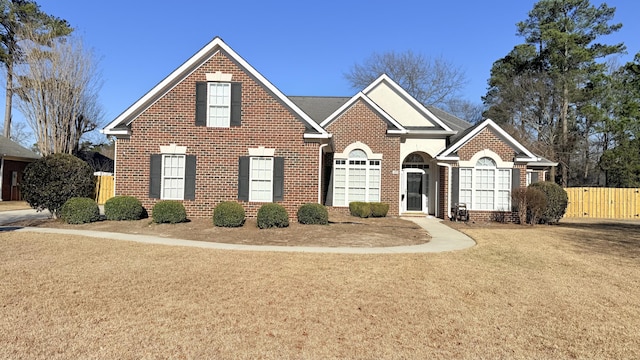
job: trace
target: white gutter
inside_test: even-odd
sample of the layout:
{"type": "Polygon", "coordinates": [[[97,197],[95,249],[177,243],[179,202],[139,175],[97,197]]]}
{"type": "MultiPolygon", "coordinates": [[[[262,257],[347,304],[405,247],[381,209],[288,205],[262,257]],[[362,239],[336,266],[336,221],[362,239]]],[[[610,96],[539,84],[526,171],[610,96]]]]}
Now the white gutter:
{"type": "Polygon", "coordinates": [[[321,144],[319,148],[318,169],[318,203],[321,204],[322,188],[322,177],[323,179],[322,173],[323,161],[322,163],[323,153],[323,148],[329,145],[330,144],[321,144]]]}
{"type": "Polygon", "coordinates": [[[447,191],[447,210],[446,208],[447,215],[450,220],[451,216],[451,185],[452,169],[452,165],[447,163],[437,163],[438,166],[443,166],[448,168],[448,172],[447,191]]]}

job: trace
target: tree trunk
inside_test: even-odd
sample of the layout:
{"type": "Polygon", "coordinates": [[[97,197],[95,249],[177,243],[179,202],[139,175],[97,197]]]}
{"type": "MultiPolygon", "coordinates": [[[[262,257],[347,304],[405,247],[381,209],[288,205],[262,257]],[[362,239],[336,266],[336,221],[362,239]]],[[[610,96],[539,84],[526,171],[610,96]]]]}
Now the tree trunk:
{"type": "Polygon", "coordinates": [[[6,138],[10,138],[11,133],[12,111],[12,99],[13,95],[12,78],[13,77],[12,66],[9,61],[6,63],[7,71],[6,94],[5,106],[5,110],[4,129],[3,134],[6,138]]]}

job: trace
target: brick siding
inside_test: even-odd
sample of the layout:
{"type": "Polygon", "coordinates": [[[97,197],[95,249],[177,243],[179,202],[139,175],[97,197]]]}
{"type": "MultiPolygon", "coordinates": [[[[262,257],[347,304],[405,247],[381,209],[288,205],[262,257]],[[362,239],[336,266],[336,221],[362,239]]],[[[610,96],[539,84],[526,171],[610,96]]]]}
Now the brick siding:
{"type": "MultiPolygon", "coordinates": [[[[318,156],[319,144],[305,142],[303,138],[305,126],[285,105],[233,61],[221,50],[213,56],[137,117],[131,124],[131,138],[117,140],[116,183],[116,195],[129,195],[137,197],[149,211],[158,200],[149,198],[149,170],[150,155],[160,153],[160,146],[173,144],[187,147],[187,155],[196,155],[196,199],[183,201],[189,218],[211,218],[214,207],[222,201],[237,200],[238,188],[238,157],[248,155],[248,149],[262,146],[275,149],[275,157],[285,157],[284,201],[280,202],[294,219],[299,205],[308,202],[318,202],[318,156]],[[233,75],[232,82],[242,82],[242,123],[240,127],[214,128],[195,126],[195,89],[197,81],[206,81],[206,73],[212,73],[218,71],[233,75]]],[[[262,203],[242,202],[248,217],[254,217],[262,203]]]]}
{"type": "Polygon", "coordinates": [[[337,119],[327,126],[328,132],[332,134],[333,146],[336,153],[343,152],[347,146],[357,141],[364,143],[375,153],[383,153],[381,164],[381,202],[390,204],[388,215],[396,217],[399,213],[399,179],[400,137],[386,135],[387,123],[365,102],[359,99],[337,119]]]}

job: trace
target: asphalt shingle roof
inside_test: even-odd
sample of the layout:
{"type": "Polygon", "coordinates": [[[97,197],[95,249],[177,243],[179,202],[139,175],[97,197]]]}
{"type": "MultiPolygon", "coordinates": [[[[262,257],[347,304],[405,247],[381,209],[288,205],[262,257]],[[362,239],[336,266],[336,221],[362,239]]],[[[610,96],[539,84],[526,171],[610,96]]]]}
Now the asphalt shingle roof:
{"type": "Polygon", "coordinates": [[[351,97],[308,96],[307,96],[288,96],[289,99],[317,123],[319,124],[348,101],[351,97]]]}
{"type": "Polygon", "coordinates": [[[0,136],[0,157],[12,157],[24,159],[36,159],[40,158],[40,155],[3,136],[0,136]]]}

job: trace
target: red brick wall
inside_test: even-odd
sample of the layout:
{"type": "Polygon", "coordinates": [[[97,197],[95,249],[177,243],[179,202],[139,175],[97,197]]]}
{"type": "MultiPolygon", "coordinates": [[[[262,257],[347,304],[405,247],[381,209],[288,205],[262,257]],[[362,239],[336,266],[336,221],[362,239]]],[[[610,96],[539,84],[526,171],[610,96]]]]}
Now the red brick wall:
{"type": "Polygon", "coordinates": [[[461,161],[469,161],[477,152],[488,149],[496,153],[504,161],[512,162],[517,154],[515,150],[510,145],[506,143],[489,128],[484,128],[473,138],[459,149],[458,154],[461,161]]]}
{"type": "MultiPolygon", "coordinates": [[[[477,153],[486,149],[493,151],[500,157],[502,161],[513,162],[517,153],[512,147],[498,136],[489,128],[484,128],[472,139],[457,151],[461,161],[469,161],[477,153]]],[[[498,221],[503,222],[518,222],[517,212],[506,211],[502,212],[498,211],[491,211],[469,210],[469,220],[476,222],[498,221]]],[[[520,169],[520,174],[519,183],[515,185],[521,187],[526,187],[526,164],[514,164],[514,169],[520,169]]]]}
{"type": "MultiPolygon", "coordinates": [[[[160,154],[160,146],[174,143],[180,146],[187,146],[187,155],[196,155],[196,196],[194,201],[183,200],[189,218],[211,217],[214,208],[220,201],[237,200],[238,188],[238,157],[248,155],[248,149],[262,146],[275,149],[275,157],[285,157],[284,200],[280,203],[286,207],[291,218],[295,219],[298,206],[307,202],[318,202],[318,143],[305,143],[303,136],[305,128],[292,112],[227,56],[225,52],[221,50],[145,111],[131,123],[131,140],[118,139],[116,161],[116,195],[131,195],[139,198],[149,211],[158,200],[149,198],[149,168],[150,154],[160,154]],[[195,126],[195,85],[197,81],[206,81],[205,73],[212,73],[218,71],[233,75],[232,82],[242,82],[242,123],[241,127],[215,128],[195,126]]],[[[248,217],[255,216],[257,209],[264,203],[242,202],[248,217]]]]}
{"type": "Polygon", "coordinates": [[[375,153],[383,153],[383,158],[381,164],[381,201],[389,204],[389,216],[397,216],[399,212],[399,176],[400,138],[386,135],[387,124],[370,106],[361,100],[359,100],[341,116],[327,127],[327,131],[332,134],[335,153],[343,152],[347,146],[357,141],[364,143],[375,153]],[[395,169],[397,174],[392,173],[395,169]]]}
{"type": "Polygon", "coordinates": [[[21,200],[20,186],[12,187],[12,172],[17,170],[18,174],[18,181],[22,180],[22,176],[25,168],[28,164],[28,162],[24,162],[9,160],[4,160],[3,170],[5,174],[0,174],[2,178],[2,201],[12,201],[21,200]]]}
{"type": "Polygon", "coordinates": [[[439,209],[438,214],[440,218],[447,219],[448,217],[448,198],[449,170],[447,167],[439,166],[439,189],[437,189],[438,193],[439,209]]]}

